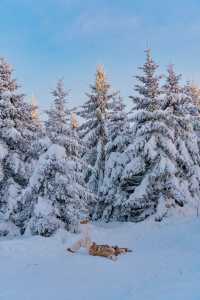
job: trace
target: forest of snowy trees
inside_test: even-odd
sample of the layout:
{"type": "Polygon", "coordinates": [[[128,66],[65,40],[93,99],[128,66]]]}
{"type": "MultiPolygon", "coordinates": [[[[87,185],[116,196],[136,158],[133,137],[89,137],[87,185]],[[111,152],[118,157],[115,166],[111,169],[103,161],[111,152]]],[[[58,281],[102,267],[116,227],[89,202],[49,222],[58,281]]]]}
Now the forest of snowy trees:
{"type": "Polygon", "coordinates": [[[133,106],[129,112],[119,91],[114,92],[107,80],[103,67],[97,67],[94,82],[88,90],[86,102],[73,110],[69,109],[68,93],[62,80],[58,81],[51,98],[52,104],[46,113],[45,121],[40,120],[36,106],[25,101],[25,95],[20,93],[18,84],[13,77],[13,69],[4,59],[0,59],[0,236],[27,234],[49,236],[61,228],[77,233],[80,219],[87,218],[106,222],[115,221],[126,221],[139,222],[152,215],[157,222],[175,212],[192,208],[197,214],[200,201],[200,90],[189,82],[183,84],[180,75],[176,73],[172,64],[167,69],[165,75],[159,76],[158,66],[152,58],[151,51],[147,49],[145,63],[139,69],[133,92],[130,96],[133,106]],[[78,118],[82,120],[79,125],[78,118]]]}

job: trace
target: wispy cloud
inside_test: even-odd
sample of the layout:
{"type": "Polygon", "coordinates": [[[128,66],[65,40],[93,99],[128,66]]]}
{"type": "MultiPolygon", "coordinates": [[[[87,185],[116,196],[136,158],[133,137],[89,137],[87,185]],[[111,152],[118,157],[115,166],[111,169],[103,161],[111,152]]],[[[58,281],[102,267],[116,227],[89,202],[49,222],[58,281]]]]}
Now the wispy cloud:
{"type": "Polygon", "coordinates": [[[110,13],[106,12],[96,13],[92,12],[90,13],[86,12],[88,13],[83,13],[76,18],[66,30],[65,35],[69,39],[73,37],[91,37],[103,34],[106,36],[108,34],[116,34],[121,33],[125,34],[132,31],[133,29],[137,28],[140,22],[139,18],[135,16],[130,16],[110,13]]]}

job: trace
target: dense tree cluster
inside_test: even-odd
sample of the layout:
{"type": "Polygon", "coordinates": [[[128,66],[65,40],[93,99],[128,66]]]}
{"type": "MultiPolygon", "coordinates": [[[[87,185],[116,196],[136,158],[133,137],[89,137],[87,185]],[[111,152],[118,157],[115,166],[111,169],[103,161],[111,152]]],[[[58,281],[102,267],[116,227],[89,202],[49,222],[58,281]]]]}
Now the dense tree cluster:
{"type": "Polygon", "coordinates": [[[140,74],[135,76],[136,82],[132,99],[132,109],[128,112],[120,92],[113,92],[102,66],[97,68],[94,84],[90,85],[90,93],[87,93],[88,100],[74,112],[68,108],[68,93],[62,80],[58,81],[56,88],[52,93],[52,107],[46,112],[47,118],[44,123],[39,117],[36,105],[25,102],[25,96],[18,91],[19,87],[13,76],[12,68],[4,59],[0,59],[0,236],[23,234],[28,233],[49,236],[61,228],[77,233],[80,219],[88,217],[93,220],[112,221],[141,221],[152,215],[158,221],[178,211],[198,210],[200,201],[200,90],[190,82],[182,85],[181,76],[176,74],[172,65],[168,66],[165,77],[158,74],[158,66],[154,61],[148,48],[144,65],[139,68],[140,74]],[[77,117],[81,117],[80,126],[77,117]]]}

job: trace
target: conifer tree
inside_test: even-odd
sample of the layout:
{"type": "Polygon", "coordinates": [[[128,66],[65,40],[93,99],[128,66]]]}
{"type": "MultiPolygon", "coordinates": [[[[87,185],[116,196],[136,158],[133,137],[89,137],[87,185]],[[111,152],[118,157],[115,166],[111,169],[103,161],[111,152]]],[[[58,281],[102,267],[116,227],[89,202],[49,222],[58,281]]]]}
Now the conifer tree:
{"type": "Polygon", "coordinates": [[[31,217],[29,222],[25,223],[25,227],[30,229],[32,234],[38,234],[48,236],[55,232],[59,228],[64,228],[73,231],[77,231],[80,218],[84,215],[88,215],[88,204],[90,200],[90,195],[87,191],[82,173],[85,167],[81,158],[82,146],[75,129],[71,128],[70,119],[70,113],[66,106],[66,98],[68,94],[64,88],[63,82],[59,81],[56,88],[53,92],[53,107],[47,112],[48,116],[46,123],[46,130],[50,143],[48,149],[40,157],[34,172],[30,180],[28,188],[24,191],[24,201],[31,204],[31,217]]]}
{"type": "Polygon", "coordinates": [[[91,168],[88,168],[88,171],[86,175],[86,181],[88,185],[90,190],[96,194],[99,194],[99,189],[102,184],[104,175],[105,163],[105,148],[107,141],[106,119],[107,119],[111,99],[113,98],[115,94],[110,92],[110,86],[107,82],[104,70],[102,67],[98,67],[96,73],[95,84],[91,86],[91,94],[87,94],[89,99],[82,107],[79,115],[85,119],[85,121],[81,127],[80,125],[80,135],[83,139],[87,147],[87,151],[84,156],[91,168]]]}
{"type": "Polygon", "coordinates": [[[171,122],[173,125],[175,131],[177,147],[182,154],[183,160],[183,164],[189,164],[190,161],[194,161],[194,163],[197,163],[199,159],[199,155],[194,144],[194,138],[194,122],[195,118],[198,121],[199,114],[197,108],[194,104],[188,87],[187,88],[181,88],[179,82],[182,75],[177,75],[174,71],[172,64],[167,70],[168,74],[166,78],[166,83],[163,87],[164,96],[164,109],[169,118],[171,118],[171,122]],[[196,151],[191,150],[191,146],[196,151]],[[193,142],[191,140],[192,138],[193,142]]]}
{"type": "Polygon", "coordinates": [[[2,230],[0,233],[5,235],[9,233],[9,226],[13,230],[14,226],[19,226],[20,222],[15,217],[17,210],[21,209],[20,196],[22,189],[26,187],[32,171],[33,166],[31,154],[32,152],[32,144],[36,137],[37,130],[32,119],[31,109],[31,105],[24,101],[24,95],[18,92],[18,85],[16,81],[12,76],[13,71],[11,66],[2,58],[0,60],[0,136],[1,152],[0,171],[1,175],[0,182],[0,221],[2,226],[6,222],[6,230],[2,230]]]}
{"type": "Polygon", "coordinates": [[[189,82],[187,82],[183,89],[183,102],[181,107],[182,111],[182,112],[187,118],[189,123],[192,124],[194,132],[195,132],[198,142],[199,148],[200,150],[200,92],[199,88],[195,85],[189,82]]]}
{"type": "Polygon", "coordinates": [[[180,85],[181,74],[177,76],[172,65],[170,65],[167,70],[168,74],[166,78],[166,83],[163,88],[163,90],[167,104],[165,111],[173,127],[175,134],[175,145],[178,152],[177,158],[178,170],[177,175],[179,178],[179,185],[185,196],[184,203],[192,206],[192,204],[196,205],[198,196],[200,194],[199,175],[198,175],[200,171],[199,166],[200,161],[197,129],[196,125],[199,124],[199,115],[198,110],[193,100],[191,90],[188,84],[184,89],[180,85]]]}
{"type": "Polygon", "coordinates": [[[128,119],[127,114],[125,110],[125,105],[121,96],[117,95],[111,104],[111,109],[109,113],[107,124],[108,140],[105,150],[105,166],[104,179],[100,191],[101,196],[96,209],[96,218],[101,218],[106,221],[115,220],[120,213],[118,210],[118,205],[120,197],[121,198],[119,186],[120,186],[120,180],[126,161],[124,154],[124,152],[128,145],[130,141],[130,131],[128,119]]]}
{"type": "Polygon", "coordinates": [[[152,59],[150,50],[146,50],[146,63],[140,68],[144,74],[136,77],[139,82],[135,87],[135,91],[140,95],[131,97],[134,103],[133,114],[134,125],[133,132],[133,140],[131,144],[124,153],[129,157],[129,161],[121,177],[121,187],[126,193],[121,203],[122,209],[119,219],[126,220],[140,221],[152,214],[156,214],[156,219],[160,221],[167,212],[169,207],[178,204],[183,206],[184,197],[179,188],[179,182],[176,176],[177,170],[177,161],[178,151],[174,145],[175,139],[175,133],[169,119],[167,114],[161,109],[163,104],[161,96],[161,91],[159,87],[160,76],[155,75],[158,66],[152,59]]]}
{"type": "Polygon", "coordinates": [[[176,124],[179,124],[176,127],[180,128],[179,132],[180,134],[176,140],[176,144],[181,158],[181,166],[182,174],[184,174],[185,180],[182,188],[187,199],[187,204],[190,208],[194,208],[199,207],[200,182],[199,178],[200,170],[200,139],[199,141],[200,133],[200,111],[198,105],[198,89],[189,82],[182,88],[182,92],[177,103],[177,107],[175,115],[176,117],[176,124]]]}

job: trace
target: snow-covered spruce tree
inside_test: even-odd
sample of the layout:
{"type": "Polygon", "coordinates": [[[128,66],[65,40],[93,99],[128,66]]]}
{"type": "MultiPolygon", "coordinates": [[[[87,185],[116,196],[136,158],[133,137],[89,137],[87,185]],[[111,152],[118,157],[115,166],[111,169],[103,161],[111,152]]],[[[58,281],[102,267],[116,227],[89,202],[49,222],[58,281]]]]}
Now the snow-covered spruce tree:
{"type": "Polygon", "coordinates": [[[184,133],[182,139],[178,143],[180,153],[181,151],[183,161],[186,162],[187,160],[187,171],[186,175],[188,179],[188,189],[190,193],[187,197],[189,201],[188,201],[187,205],[198,211],[200,204],[200,109],[199,104],[200,102],[199,89],[191,83],[187,82],[183,89],[183,92],[181,104],[179,107],[179,109],[184,117],[186,125],[184,128],[184,133]]]}
{"type": "Polygon", "coordinates": [[[70,119],[70,110],[66,108],[66,104],[67,100],[66,99],[68,95],[68,90],[67,92],[64,88],[64,84],[62,80],[59,80],[56,88],[52,93],[52,95],[54,99],[52,108],[46,112],[48,116],[48,118],[46,122],[45,121],[47,135],[53,143],[62,145],[63,146],[65,142],[67,133],[69,129],[67,123],[69,123],[70,119]]]}
{"type": "Polygon", "coordinates": [[[91,94],[87,94],[89,99],[81,108],[79,114],[85,121],[79,128],[80,135],[84,142],[87,148],[87,150],[84,156],[89,166],[90,166],[87,171],[85,176],[87,184],[91,192],[92,192],[99,196],[100,188],[103,182],[105,166],[105,148],[107,141],[107,137],[106,120],[107,118],[111,100],[116,94],[110,92],[110,86],[107,82],[106,78],[105,73],[102,67],[98,67],[96,74],[95,84],[91,86],[91,94]]]}
{"type": "Polygon", "coordinates": [[[195,84],[190,82],[191,81],[187,81],[186,85],[185,85],[183,90],[186,96],[191,99],[192,104],[199,110],[200,110],[200,88],[196,85],[195,84]]]}
{"type": "Polygon", "coordinates": [[[198,141],[199,120],[199,113],[190,88],[188,85],[182,89],[179,82],[181,78],[181,75],[176,75],[172,65],[170,65],[167,70],[168,74],[166,78],[166,82],[163,88],[163,91],[165,95],[164,109],[173,126],[175,134],[175,143],[178,153],[177,159],[178,169],[177,175],[179,178],[179,185],[185,197],[183,201],[188,206],[194,207],[198,204],[200,192],[200,183],[199,179],[200,171],[199,167],[200,165],[200,159],[198,141]]]}
{"type": "Polygon", "coordinates": [[[32,213],[31,218],[27,226],[32,234],[37,234],[46,236],[50,236],[59,228],[64,228],[76,232],[78,229],[78,224],[81,216],[88,214],[87,206],[90,196],[85,187],[84,179],[82,173],[85,167],[81,158],[82,147],[75,129],[71,128],[69,110],[66,109],[66,98],[68,94],[65,90],[62,81],[59,81],[55,90],[53,91],[54,103],[53,107],[47,112],[48,118],[46,122],[46,130],[50,141],[50,145],[47,151],[41,155],[29,183],[28,187],[24,193],[25,202],[32,204],[32,213]]]}
{"type": "Polygon", "coordinates": [[[178,163],[177,165],[178,156],[178,152],[175,146],[175,133],[171,119],[167,113],[161,109],[162,107],[161,92],[159,86],[160,76],[155,75],[158,66],[152,59],[150,50],[146,50],[147,55],[145,64],[140,68],[144,74],[136,77],[139,82],[135,87],[135,91],[140,94],[137,96],[131,96],[134,104],[133,113],[134,126],[132,136],[133,140],[125,153],[129,158],[129,162],[125,168],[121,178],[121,189],[126,193],[121,201],[121,214],[118,218],[122,220],[141,221],[152,214],[156,214],[155,219],[160,221],[167,212],[169,207],[177,205],[183,206],[184,200],[184,196],[179,187],[179,179],[177,176],[178,163]]]}
{"type": "Polygon", "coordinates": [[[195,85],[190,83],[191,82],[187,82],[183,89],[183,95],[181,109],[182,113],[186,116],[189,122],[193,125],[193,129],[198,139],[199,148],[200,150],[200,89],[196,86],[195,85]]]}
{"type": "Polygon", "coordinates": [[[116,220],[120,213],[118,205],[120,199],[123,197],[120,193],[120,179],[126,163],[124,152],[130,142],[130,128],[126,111],[125,110],[125,105],[121,96],[117,95],[114,99],[112,103],[112,108],[109,113],[108,118],[107,125],[108,141],[105,148],[105,165],[104,178],[103,183],[100,189],[100,197],[97,208],[98,214],[104,221],[116,220]]]}
{"type": "Polygon", "coordinates": [[[37,135],[37,129],[34,124],[32,117],[32,110],[31,105],[25,102],[23,94],[18,93],[18,86],[16,82],[12,77],[12,73],[13,71],[11,67],[2,57],[0,60],[0,145],[1,149],[0,166],[0,228],[0,235],[5,235],[11,233],[13,228],[17,229],[16,224],[20,229],[20,221],[14,217],[21,208],[20,201],[20,195],[23,188],[25,188],[32,172],[32,167],[33,167],[31,154],[32,152],[32,144],[37,135]]]}

